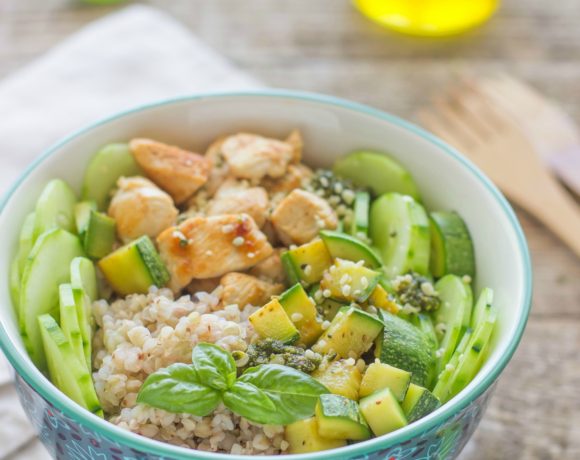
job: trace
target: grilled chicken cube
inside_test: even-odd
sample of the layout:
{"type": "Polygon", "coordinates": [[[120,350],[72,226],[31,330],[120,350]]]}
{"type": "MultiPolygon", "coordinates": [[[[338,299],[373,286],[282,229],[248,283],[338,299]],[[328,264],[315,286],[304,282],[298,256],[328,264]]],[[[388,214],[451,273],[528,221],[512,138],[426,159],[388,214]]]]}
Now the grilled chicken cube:
{"type": "Polygon", "coordinates": [[[221,146],[221,151],[229,166],[231,173],[234,177],[252,180],[256,182],[267,176],[274,178],[283,176],[286,172],[289,163],[293,160],[295,152],[293,146],[285,142],[252,134],[241,133],[226,138],[224,142],[221,146]]]}
{"type": "Polygon", "coordinates": [[[262,181],[262,185],[271,195],[282,194],[287,194],[298,188],[304,188],[309,180],[313,175],[312,170],[306,166],[301,164],[290,164],[288,167],[287,172],[284,176],[278,179],[273,179],[267,178],[262,181]]]}
{"type": "Polygon", "coordinates": [[[226,162],[222,152],[222,146],[226,138],[222,137],[213,142],[208,148],[205,154],[205,158],[211,163],[211,168],[208,180],[205,185],[204,189],[209,197],[213,196],[226,179],[230,176],[230,169],[228,163],[226,162]]]}
{"type": "Polygon", "coordinates": [[[211,163],[201,155],[173,146],[147,139],[132,139],[129,145],[135,159],[151,180],[171,195],[177,204],[182,204],[207,182],[210,171],[211,163]]]}
{"type": "Polygon", "coordinates": [[[119,239],[126,243],[145,235],[155,238],[161,232],[175,223],[178,213],[171,197],[149,180],[141,177],[132,177],[126,178],[122,177],[117,181],[118,188],[113,197],[109,207],[108,213],[116,222],[116,228],[119,239]]]}
{"type": "Polygon", "coordinates": [[[285,142],[292,146],[293,150],[293,162],[299,164],[302,158],[303,144],[303,139],[301,134],[299,130],[293,130],[286,139],[285,142]]]}
{"type": "Polygon", "coordinates": [[[221,276],[229,272],[246,270],[272,254],[273,249],[252,218],[245,214],[203,217],[198,216],[187,219],[178,226],[169,228],[159,235],[157,239],[160,254],[171,274],[170,286],[174,291],[178,291],[189,284],[194,278],[203,279],[221,276]]]}
{"type": "Polygon", "coordinates": [[[258,226],[262,227],[266,220],[268,212],[269,202],[268,194],[263,187],[249,187],[245,186],[239,182],[230,179],[222,184],[211,201],[210,201],[206,210],[207,215],[217,215],[243,213],[247,214],[252,217],[258,226]]]}
{"type": "Polygon", "coordinates": [[[260,306],[268,302],[273,295],[280,294],[284,289],[284,285],[279,283],[274,284],[243,273],[232,272],[225,275],[221,278],[220,284],[223,288],[221,296],[223,306],[224,305],[236,304],[241,308],[249,304],[256,306],[260,306]]]}
{"type": "Polygon", "coordinates": [[[281,253],[286,251],[286,248],[276,248],[270,256],[254,266],[247,272],[251,275],[263,280],[266,280],[275,283],[282,283],[286,281],[286,276],[281,259],[281,253]]]}
{"type": "Polygon", "coordinates": [[[272,214],[271,219],[275,229],[282,242],[287,245],[294,244],[303,244],[308,242],[315,238],[322,229],[336,229],[338,222],[336,214],[329,204],[323,199],[312,193],[300,189],[296,189],[283,199],[272,214]]]}

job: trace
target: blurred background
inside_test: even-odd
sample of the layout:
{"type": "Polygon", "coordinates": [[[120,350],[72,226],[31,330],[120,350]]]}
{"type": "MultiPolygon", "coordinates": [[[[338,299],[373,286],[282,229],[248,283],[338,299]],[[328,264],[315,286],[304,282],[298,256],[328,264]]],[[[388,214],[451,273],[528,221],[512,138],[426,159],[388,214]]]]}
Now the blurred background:
{"type": "MultiPolygon", "coordinates": [[[[580,125],[580,0],[505,0],[490,21],[461,35],[444,38],[411,37],[393,32],[369,20],[354,8],[348,0],[152,0],[144,3],[165,11],[183,23],[191,32],[240,69],[269,86],[322,92],[369,104],[403,117],[413,119],[418,109],[429,102],[433,94],[446,88],[461,74],[479,75],[501,71],[523,79],[554,100],[580,125]]],[[[526,213],[517,209],[528,238],[534,261],[535,293],[534,307],[522,345],[502,379],[485,418],[462,458],[473,460],[526,459],[580,459],[580,368],[578,356],[580,340],[580,265],[576,257],[546,229],[526,213]]],[[[93,5],[71,0],[0,0],[0,79],[17,71],[87,24],[133,3],[128,2],[105,5],[93,5]]]]}

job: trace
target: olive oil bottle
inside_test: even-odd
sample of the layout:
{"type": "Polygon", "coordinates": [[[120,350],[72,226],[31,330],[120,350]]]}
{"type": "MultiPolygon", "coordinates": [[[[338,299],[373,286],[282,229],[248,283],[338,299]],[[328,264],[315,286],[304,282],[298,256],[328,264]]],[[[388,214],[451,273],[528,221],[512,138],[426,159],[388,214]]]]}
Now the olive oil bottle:
{"type": "Polygon", "coordinates": [[[444,36],[460,33],[478,25],[485,21],[494,13],[498,6],[500,0],[354,0],[356,7],[365,15],[371,19],[387,27],[406,34],[426,36],[444,36]]]}

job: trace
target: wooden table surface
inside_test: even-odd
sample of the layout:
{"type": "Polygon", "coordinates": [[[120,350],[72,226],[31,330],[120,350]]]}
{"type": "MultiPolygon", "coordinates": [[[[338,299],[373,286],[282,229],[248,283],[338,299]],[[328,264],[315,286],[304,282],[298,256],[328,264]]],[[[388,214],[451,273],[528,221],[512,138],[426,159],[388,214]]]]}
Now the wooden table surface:
{"type": "MultiPolygon", "coordinates": [[[[393,34],[365,20],[344,0],[153,0],[148,3],[168,11],[186,23],[192,31],[240,67],[272,86],[324,92],[370,104],[404,117],[412,118],[414,110],[428,99],[431,93],[452,80],[455,71],[485,72],[503,70],[527,80],[558,101],[580,124],[580,0],[507,0],[494,19],[479,30],[453,39],[429,40],[413,39],[393,34]]],[[[580,459],[580,262],[532,217],[517,211],[527,235],[533,258],[535,287],[533,311],[522,344],[500,382],[487,414],[465,456],[471,460],[520,459],[580,459]]],[[[0,0],[0,78],[15,71],[87,23],[116,9],[112,7],[90,7],[71,0],[0,0]]]]}

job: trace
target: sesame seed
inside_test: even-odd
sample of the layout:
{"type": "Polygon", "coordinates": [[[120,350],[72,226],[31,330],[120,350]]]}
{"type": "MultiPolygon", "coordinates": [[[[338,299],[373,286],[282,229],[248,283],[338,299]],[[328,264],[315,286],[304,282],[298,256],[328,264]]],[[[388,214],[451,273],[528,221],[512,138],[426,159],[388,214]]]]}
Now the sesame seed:
{"type": "Polygon", "coordinates": [[[361,266],[365,265],[364,264],[364,260],[361,260],[357,261],[355,265],[360,267],[361,266]]]}
{"type": "Polygon", "coordinates": [[[367,277],[365,276],[363,276],[360,280],[363,288],[367,288],[369,286],[369,282],[367,277]]]}
{"type": "Polygon", "coordinates": [[[340,194],[343,190],[343,186],[340,182],[336,182],[334,186],[334,191],[338,194],[340,194]]]}
{"type": "Polygon", "coordinates": [[[331,295],[331,291],[328,289],[324,289],[322,293],[323,296],[327,298],[329,298],[331,295]]]}
{"type": "Polygon", "coordinates": [[[465,275],[462,277],[462,281],[466,284],[467,284],[471,283],[472,279],[469,275],[465,275]]]}
{"type": "Polygon", "coordinates": [[[303,319],[303,315],[300,313],[296,312],[291,315],[291,318],[292,322],[297,322],[303,319]]]}
{"type": "Polygon", "coordinates": [[[325,177],[320,177],[320,182],[323,187],[327,187],[329,186],[329,182],[327,178],[325,177]]]}
{"type": "Polygon", "coordinates": [[[345,362],[346,365],[350,366],[354,366],[356,362],[354,358],[350,357],[351,358],[348,358],[345,362]]]}
{"type": "Polygon", "coordinates": [[[248,258],[253,258],[255,257],[255,253],[253,252],[249,252],[247,255],[248,258]]]}
{"type": "Polygon", "coordinates": [[[351,290],[351,286],[346,284],[342,286],[341,291],[344,296],[348,296],[349,295],[351,290]]]}
{"type": "Polygon", "coordinates": [[[330,325],[330,321],[326,320],[324,321],[323,321],[321,326],[323,330],[329,329],[328,328],[330,325]]]}
{"type": "Polygon", "coordinates": [[[340,280],[340,284],[342,285],[348,282],[348,278],[349,278],[348,274],[344,274],[341,278],[340,280]]]}
{"type": "Polygon", "coordinates": [[[333,265],[329,268],[329,272],[332,273],[334,273],[336,271],[337,267],[334,265],[333,265]]]}
{"type": "Polygon", "coordinates": [[[327,342],[324,340],[319,340],[318,345],[318,347],[322,348],[326,346],[327,342]]]}
{"type": "Polygon", "coordinates": [[[297,249],[298,246],[294,244],[291,244],[289,247],[290,250],[294,250],[297,249]]]}
{"type": "Polygon", "coordinates": [[[222,231],[224,234],[231,233],[234,229],[234,225],[230,224],[226,224],[222,226],[222,231]]]}
{"type": "Polygon", "coordinates": [[[213,251],[212,250],[208,250],[204,253],[208,256],[212,256],[213,255],[213,251]]]}
{"type": "Polygon", "coordinates": [[[363,292],[359,289],[355,289],[357,290],[354,290],[353,295],[356,297],[360,296],[362,293],[363,292]]]}
{"type": "Polygon", "coordinates": [[[309,349],[305,351],[304,356],[309,359],[311,359],[315,358],[317,354],[311,350],[309,349]]]}
{"type": "Polygon", "coordinates": [[[435,290],[433,286],[430,282],[422,282],[420,286],[421,290],[424,294],[428,296],[432,296],[435,294],[435,290]]]}
{"type": "Polygon", "coordinates": [[[312,273],[312,266],[308,264],[304,267],[303,271],[306,276],[310,276],[312,273]]]}
{"type": "Polygon", "coordinates": [[[233,245],[238,247],[245,243],[245,239],[239,235],[232,240],[232,243],[233,245]]]}
{"type": "Polygon", "coordinates": [[[322,301],[323,297],[322,291],[321,290],[318,290],[314,293],[314,297],[317,302],[318,302],[322,301]]]}
{"type": "Polygon", "coordinates": [[[334,195],[328,198],[329,205],[330,204],[333,206],[335,206],[339,204],[340,202],[340,198],[337,196],[334,195]]]}
{"type": "Polygon", "coordinates": [[[456,370],[454,369],[456,368],[452,365],[448,363],[447,365],[446,363],[445,370],[449,372],[456,370]]]}

